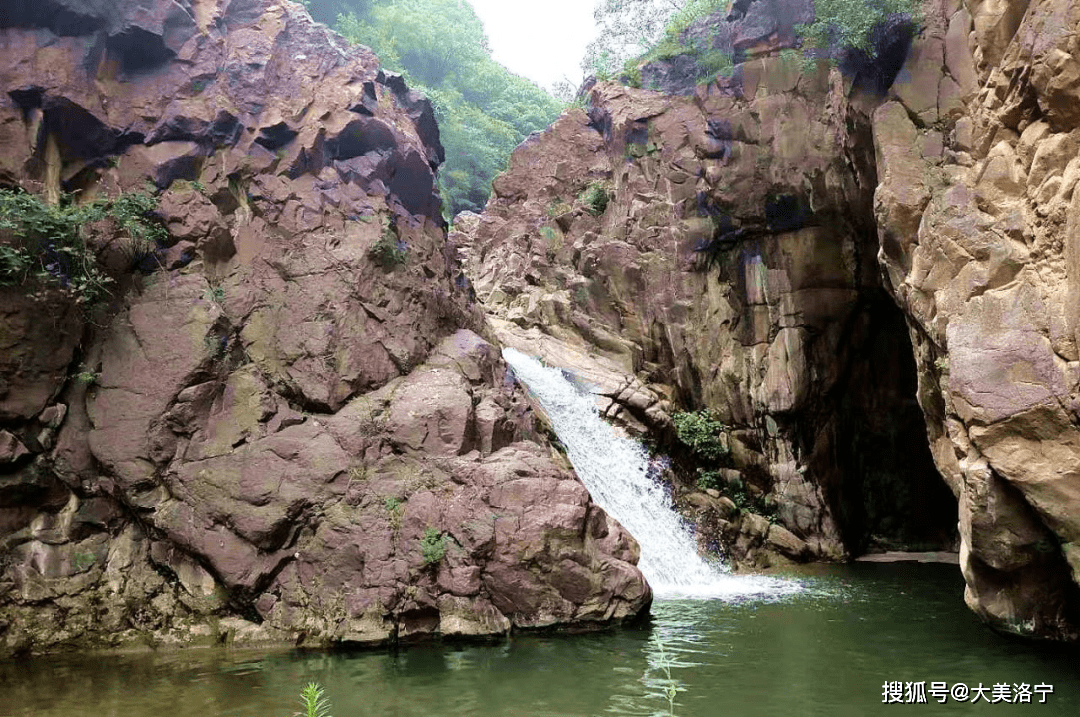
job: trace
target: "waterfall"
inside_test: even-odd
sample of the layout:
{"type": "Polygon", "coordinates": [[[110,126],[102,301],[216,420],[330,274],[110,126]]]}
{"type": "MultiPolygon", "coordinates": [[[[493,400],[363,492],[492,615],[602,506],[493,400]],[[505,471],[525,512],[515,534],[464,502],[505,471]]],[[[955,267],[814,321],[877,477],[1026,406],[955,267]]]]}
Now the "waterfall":
{"type": "Polygon", "coordinates": [[[599,416],[594,396],[579,390],[558,370],[543,366],[539,361],[508,347],[502,354],[518,379],[545,410],[575,470],[597,504],[618,521],[639,543],[641,550],[639,567],[658,598],[703,598],[712,597],[728,599],[785,594],[800,589],[795,582],[757,576],[734,576],[724,565],[712,565],[698,555],[696,541],[689,528],[675,511],[664,485],[650,477],[648,454],[639,443],[623,435],[599,416]]]}

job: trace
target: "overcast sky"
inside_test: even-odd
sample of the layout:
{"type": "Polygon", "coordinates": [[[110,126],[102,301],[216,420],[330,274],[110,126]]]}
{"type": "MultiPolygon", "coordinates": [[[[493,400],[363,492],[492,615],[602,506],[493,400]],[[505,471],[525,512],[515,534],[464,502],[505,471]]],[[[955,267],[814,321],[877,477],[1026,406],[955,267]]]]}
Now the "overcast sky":
{"type": "Polygon", "coordinates": [[[561,79],[568,79],[576,87],[584,77],[580,65],[587,44],[593,37],[594,28],[593,13],[595,0],[547,0],[537,3],[514,0],[469,0],[483,23],[495,59],[512,71],[528,78],[547,89],[561,79]]]}

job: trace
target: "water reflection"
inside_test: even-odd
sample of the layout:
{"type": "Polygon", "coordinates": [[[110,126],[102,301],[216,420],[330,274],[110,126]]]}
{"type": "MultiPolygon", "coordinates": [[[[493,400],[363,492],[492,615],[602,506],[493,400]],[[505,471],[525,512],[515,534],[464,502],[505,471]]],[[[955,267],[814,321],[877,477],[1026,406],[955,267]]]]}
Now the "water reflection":
{"type": "MultiPolygon", "coordinates": [[[[1077,651],[1008,641],[986,630],[962,607],[962,583],[953,566],[856,566],[822,567],[801,593],[770,601],[668,601],[655,603],[651,623],[602,634],[570,636],[519,635],[504,643],[445,647],[434,645],[397,652],[323,653],[223,651],[194,651],[101,658],[53,658],[0,662],[0,714],[4,717],[217,717],[287,717],[299,709],[299,689],[312,680],[325,686],[334,717],[650,717],[667,713],[667,676],[680,687],[674,712],[681,717],[789,717],[793,715],[861,717],[880,713],[884,681],[1010,682],[1049,683],[1055,688],[1042,711],[1054,715],[1080,713],[1080,678],[1074,668],[1077,651]],[[671,661],[664,672],[659,643],[671,661]]],[[[995,715],[1031,714],[1029,705],[931,703],[909,708],[923,717],[964,715],[989,710],[995,715]]]]}

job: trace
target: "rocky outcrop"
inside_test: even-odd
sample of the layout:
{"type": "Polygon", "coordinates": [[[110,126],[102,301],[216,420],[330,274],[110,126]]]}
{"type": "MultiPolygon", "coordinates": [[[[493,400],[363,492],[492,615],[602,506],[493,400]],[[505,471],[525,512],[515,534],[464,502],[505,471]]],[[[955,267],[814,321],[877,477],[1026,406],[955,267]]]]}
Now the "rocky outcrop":
{"type": "Polygon", "coordinates": [[[1080,605],[1076,506],[1080,379],[1077,326],[1080,152],[1080,9],[1065,0],[927,2],[917,33],[894,23],[882,34],[876,62],[855,61],[807,72],[782,52],[808,3],[753,0],[732,5],[686,31],[695,46],[733,52],[737,64],[729,77],[703,77],[692,53],[639,68],[642,91],[601,82],[588,90],[587,112],[573,111],[518,150],[484,214],[459,226],[471,276],[499,337],[571,370],[600,394],[607,414],[636,431],[663,430],[671,409],[710,407],[731,427],[732,479],[776,502],[787,536],[751,518],[741,520],[718,493],[685,495],[686,510],[706,533],[723,538],[736,558],[768,545],[799,555],[801,539],[819,557],[898,544],[947,547],[958,516],[960,558],[970,607],[998,629],[1030,636],[1075,639],[1080,605]]]}
{"type": "MultiPolygon", "coordinates": [[[[809,2],[742,2],[740,13],[718,13],[690,29],[741,60],[729,76],[714,76],[681,95],[604,83],[591,87],[585,110],[573,110],[516,150],[482,217],[461,217],[455,226],[477,294],[499,339],[568,369],[600,394],[605,412],[634,431],[666,430],[671,411],[709,407],[728,425],[734,481],[764,504],[773,504],[784,530],[810,547],[794,552],[828,558],[893,546],[952,546],[957,504],[934,470],[916,398],[915,371],[903,318],[880,283],[873,204],[876,181],[871,126],[881,66],[868,67],[869,77],[847,77],[824,61],[806,71],[792,47],[791,25],[808,14],[809,2]]],[[[678,68],[692,56],[640,68],[643,84],[682,90],[678,68]]],[[[759,529],[747,539],[759,546],[765,537],[759,529]]],[[[896,60],[884,51],[882,64],[896,60]]]]}
{"type": "MultiPolygon", "coordinates": [[[[482,327],[441,221],[434,172],[443,156],[430,104],[382,69],[368,49],[350,46],[311,20],[300,5],[272,0],[190,0],[91,4],[57,1],[15,4],[0,21],[0,184],[56,196],[77,191],[82,200],[152,187],[168,237],[154,257],[155,272],[127,274],[109,307],[90,315],[62,303],[45,304],[7,286],[0,302],[0,653],[64,648],[241,641],[374,644],[436,636],[493,636],[519,628],[602,625],[636,616],[650,601],[633,540],[597,507],[561,457],[550,448],[482,327]]],[[[104,262],[116,261],[107,227],[92,234],[104,262]]]]}
{"type": "Polygon", "coordinates": [[[961,565],[967,582],[966,601],[982,617],[1000,629],[1026,635],[1075,639],[1080,628],[1078,491],[1080,360],[1076,334],[1080,193],[1075,191],[1080,172],[1080,7],[1060,0],[951,3],[923,31],[906,70],[919,79],[874,112],[874,133],[880,178],[875,207],[881,234],[880,260],[890,287],[911,325],[919,371],[919,394],[937,467],[960,498],[961,565]]]}

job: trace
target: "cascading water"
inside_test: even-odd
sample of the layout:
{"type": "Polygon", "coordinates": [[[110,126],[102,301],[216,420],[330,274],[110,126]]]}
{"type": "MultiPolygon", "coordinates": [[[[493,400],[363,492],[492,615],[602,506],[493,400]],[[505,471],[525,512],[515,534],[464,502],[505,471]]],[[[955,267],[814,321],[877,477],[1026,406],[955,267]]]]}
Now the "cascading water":
{"type": "Polygon", "coordinates": [[[665,488],[648,476],[649,460],[643,447],[635,441],[622,435],[599,417],[594,396],[580,391],[558,370],[543,366],[539,361],[508,347],[502,354],[516,375],[545,410],[577,473],[595,502],[622,524],[639,543],[641,550],[640,569],[659,598],[735,598],[784,594],[799,590],[798,583],[759,576],[733,576],[722,567],[713,567],[698,555],[694,537],[674,510],[665,488]]]}

